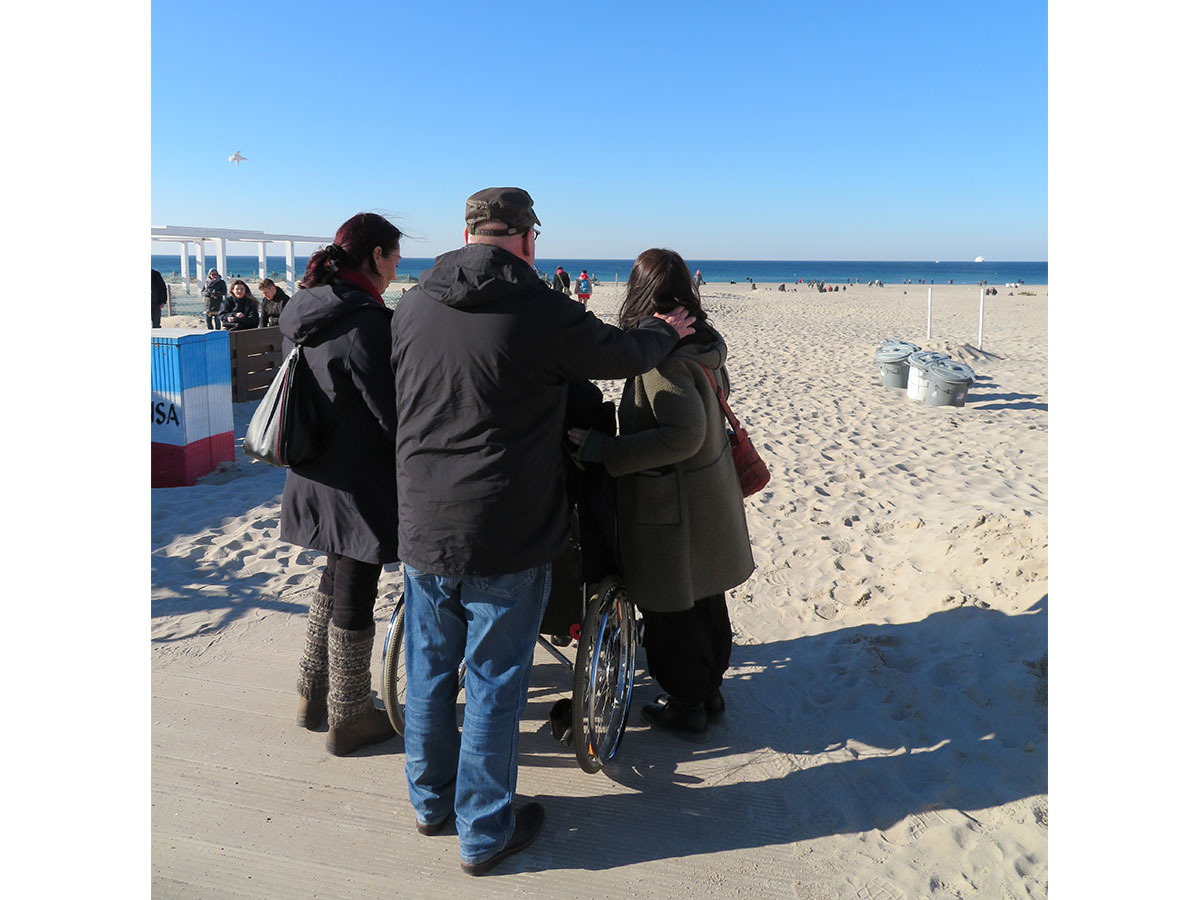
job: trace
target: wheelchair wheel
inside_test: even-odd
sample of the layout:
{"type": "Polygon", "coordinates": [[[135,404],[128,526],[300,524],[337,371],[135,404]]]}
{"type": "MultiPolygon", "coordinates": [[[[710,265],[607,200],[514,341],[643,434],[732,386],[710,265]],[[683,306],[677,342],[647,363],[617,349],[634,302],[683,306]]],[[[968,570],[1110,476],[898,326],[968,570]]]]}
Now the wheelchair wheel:
{"type": "MultiPolygon", "coordinates": [[[[407,677],[404,650],[404,597],[402,592],[392,615],[384,641],[382,675],[380,683],[380,695],[392,726],[400,736],[404,734],[404,710],[407,682],[407,677]]],[[[465,680],[465,662],[460,662],[458,670],[458,691],[462,691],[465,680]]]]}
{"type": "Polygon", "coordinates": [[[404,735],[404,709],[407,681],[403,643],[404,629],[404,597],[402,592],[392,615],[384,641],[382,677],[380,683],[380,694],[391,724],[398,734],[404,735]]]}
{"type": "Polygon", "coordinates": [[[636,653],[634,610],[620,581],[612,576],[601,582],[589,604],[582,627],[574,669],[573,690],[574,743],[578,763],[585,772],[594,773],[614,758],[625,730],[632,696],[636,653]]]}

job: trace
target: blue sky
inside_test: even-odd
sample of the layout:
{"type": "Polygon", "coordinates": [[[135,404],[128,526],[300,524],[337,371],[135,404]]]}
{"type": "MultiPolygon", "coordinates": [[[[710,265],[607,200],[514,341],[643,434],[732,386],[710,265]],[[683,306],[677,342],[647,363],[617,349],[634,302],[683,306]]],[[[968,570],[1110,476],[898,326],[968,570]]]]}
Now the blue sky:
{"type": "Polygon", "coordinates": [[[538,252],[558,256],[629,258],[653,244],[671,246],[687,258],[882,259],[1047,259],[1047,11],[1045,2],[648,3],[462,2],[447,6],[379,1],[347,4],[212,2],[196,7],[156,0],[151,5],[151,223],[205,225],[327,235],[359,209],[386,212],[417,239],[402,246],[406,256],[432,256],[461,244],[463,199],[480,187],[515,184],[531,191],[544,226],[538,252]],[[226,160],[236,149],[249,159],[237,167],[226,160]]]}

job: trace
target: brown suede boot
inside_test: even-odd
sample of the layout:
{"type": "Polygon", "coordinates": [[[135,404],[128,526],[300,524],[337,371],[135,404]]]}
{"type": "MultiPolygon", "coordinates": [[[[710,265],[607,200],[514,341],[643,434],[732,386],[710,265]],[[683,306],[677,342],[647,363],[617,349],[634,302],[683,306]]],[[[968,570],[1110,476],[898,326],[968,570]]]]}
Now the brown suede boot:
{"type": "Polygon", "coordinates": [[[333,600],[331,595],[322,592],[318,589],[314,594],[310,606],[305,645],[301,660],[297,688],[301,698],[297,714],[297,725],[310,730],[319,730],[325,723],[327,715],[328,673],[328,632],[333,600]]]}
{"type": "Polygon", "coordinates": [[[336,756],[347,755],[365,746],[382,742],[396,736],[386,712],[374,706],[370,690],[370,666],[375,630],[374,624],[363,630],[347,630],[330,623],[329,628],[329,682],[328,707],[329,729],[326,740],[327,751],[336,756]]]}
{"type": "Polygon", "coordinates": [[[301,697],[298,707],[297,716],[297,725],[311,731],[319,731],[325,724],[327,720],[327,689],[319,692],[314,692],[311,698],[301,697]]]}

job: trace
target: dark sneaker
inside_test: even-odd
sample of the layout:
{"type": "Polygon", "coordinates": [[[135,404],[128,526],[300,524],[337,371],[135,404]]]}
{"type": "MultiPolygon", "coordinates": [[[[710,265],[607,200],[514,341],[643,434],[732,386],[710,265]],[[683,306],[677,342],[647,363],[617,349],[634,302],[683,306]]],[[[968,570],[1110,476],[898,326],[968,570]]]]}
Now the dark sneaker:
{"type": "Polygon", "coordinates": [[[441,820],[427,824],[419,821],[416,822],[416,830],[421,834],[427,836],[433,836],[441,833],[446,825],[454,819],[454,813],[451,812],[441,820]]]}
{"type": "Polygon", "coordinates": [[[544,821],[544,807],[536,801],[531,801],[515,809],[515,827],[512,835],[505,847],[488,859],[475,863],[459,862],[463,871],[472,876],[481,875],[488,871],[504,858],[522,850],[530,844],[538,833],[544,821]]]}
{"type": "Polygon", "coordinates": [[[717,719],[723,716],[725,712],[726,706],[723,696],[719,687],[714,689],[713,693],[704,701],[704,708],[710,721],[717,719]]]}
{"type": "Polygon", "coordinates": [[[661,695],[656,702],[642,707],[643,718],[653,727],[663,730],[689,740],[698,741],[707,733],[708,719],[704,704],[687,705],[668,695],[661,695]]]}

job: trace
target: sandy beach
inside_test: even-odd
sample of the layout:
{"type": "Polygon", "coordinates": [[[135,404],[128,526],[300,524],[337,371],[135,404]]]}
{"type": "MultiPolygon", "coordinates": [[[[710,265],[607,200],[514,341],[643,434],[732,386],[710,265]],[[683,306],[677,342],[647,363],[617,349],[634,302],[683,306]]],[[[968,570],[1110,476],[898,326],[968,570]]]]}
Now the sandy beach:
{"type": "MultiPolygon", "coordinates": [[[[543,898],[927,898],[1047,897],[1047,582],[1048,288],[1024,285],[987,297],[982,349],[978,341],[979,286],[934,285],[932,337],[926,338],[926,285],[845,285],[835,294],[795,285],[708,284],[703,303],[730,347],[731,403],[772,471],[772,482],[745,505],[757,569],[729,598],[735,644],[725,692],[729,713],[698,746],[649,730],[636,711],[659,692],[641,665],[628,730],[616,764],[588,776],[550,735],[548,709],[571,690],[570,673],[539,647],[522,731],[519,793],[546,804],[547,826],[532,846],[479,880],[461,875],[455,837],[424,838],[413,830],[400,738],[343,759],[325,754],[323,736],[296,728],[294,684],[308,605],[324,555],[278,541],[283,472],[241,455],[240,443],[255,404],[234,404],[236,459],[191,487],[151,491],[151,883],[154,898],[489,897],[521,891],[543,898]],[[884,338],[904,339],[967,363],[978,374],[964,408],[931,408],[883,385],[872,356],[884,338]]],[[[376,608],[376,661],[402,580],[399,565],[386,567],[376,608]]],[[[602,282],[589,307],[614,322],[619,288],[602,282]]],[[[164,326],[203,325],[199,319],[172,316],[164,326]]],[[[614,400],[621,384],[599,383],[614,400]]]]}

